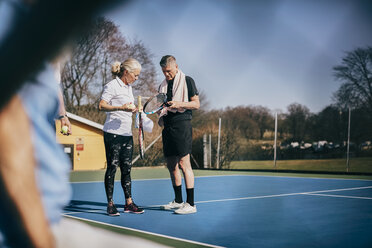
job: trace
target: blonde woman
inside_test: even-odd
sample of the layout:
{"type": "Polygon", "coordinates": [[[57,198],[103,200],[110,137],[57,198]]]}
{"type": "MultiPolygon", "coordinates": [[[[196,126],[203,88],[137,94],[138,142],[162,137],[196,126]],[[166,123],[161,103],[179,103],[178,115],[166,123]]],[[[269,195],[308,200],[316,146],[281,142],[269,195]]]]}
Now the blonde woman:
{"type": "Polygon", "coordinates": [[[99,109],[106,112],[107,116],[103,129],[107,163],[107,167],[104,180],[107,199],[108,203],[107,210],[107,214],[111,216],[116,216],[120,215],[113,201],[114,181],[116,170],[119,165],[121,174],[121,184],[123,189],[126,202],[124,208],[124,212],[141,213],[145,211],[138,207],[133,201],[131,193],[131,173],[133,149],[132,124],[132,113],[138,111],[133,103],[134,99],[131,86],[139,77],[141,70],[141,66],[139,62],[133,58],[129,58],[123,62],[115,62],[112,66],[112,72],[114,79],[105,85],[104,90],[99,105],[99,109]]]}

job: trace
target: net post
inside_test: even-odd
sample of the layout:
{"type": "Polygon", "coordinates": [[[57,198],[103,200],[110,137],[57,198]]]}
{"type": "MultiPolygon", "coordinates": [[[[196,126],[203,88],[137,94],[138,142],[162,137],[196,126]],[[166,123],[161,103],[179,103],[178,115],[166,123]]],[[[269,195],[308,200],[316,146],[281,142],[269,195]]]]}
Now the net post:
{"type": "Polygon", "coordinates": [[[219,163],[220,161],[219,162],[220,158],[220,141],[221,125],[221,118],[219,118],[219,123],[218,138],[217,152],[216,161],[216,168],[219,169],[220,165],[219,163]]]}
{"type": "Polygon", "coordinates": [[[274,142],[274,167],[276,170],[276,166],[277,152],[277,111],[275,114],[275,127],[274,142]]]}

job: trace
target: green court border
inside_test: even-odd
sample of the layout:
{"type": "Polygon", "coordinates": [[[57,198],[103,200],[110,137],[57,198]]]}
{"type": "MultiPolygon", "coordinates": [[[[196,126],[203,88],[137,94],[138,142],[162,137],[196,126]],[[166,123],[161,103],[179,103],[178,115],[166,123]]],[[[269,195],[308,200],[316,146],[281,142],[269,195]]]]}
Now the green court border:
{"type": "MultiPolygon", "coordinates": [[[[372,175],[364,174],[358,174],[352,173],[348,174],[344,173],[338,173],[310,171],[292,171],[288,170],[284,171],[264,170],[221,170],[193,169],[194,173],[196,177],[201,176],[212,176],[235,175],[251,175],[270,176],[293,177],[304,177],[327,178],[354,179],[372,180],[372,175]]],[[[133,180],[144,179],[169,179],[169,175],[168,170],[164,167],[133,167],[131,174],[133,180]]],[[[98,170],[94,171],[72,171],[70,174],[70,182],[103,181],[105,170],[98,170]]],[[[115,180],[120,180],[120,173],[116,173],[115,180]]]]}

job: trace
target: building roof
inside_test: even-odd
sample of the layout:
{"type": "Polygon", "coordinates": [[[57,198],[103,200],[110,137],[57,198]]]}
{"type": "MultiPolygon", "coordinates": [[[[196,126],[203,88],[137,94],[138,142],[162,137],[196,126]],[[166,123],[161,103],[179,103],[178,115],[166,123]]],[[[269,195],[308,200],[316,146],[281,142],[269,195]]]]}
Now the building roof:
{"type": "Polygon", "coordinates": [[[87,125],[98,129],[103,130],[103,125],[100,124],[89,120],[87,119],[74,114],[67,112],[67,117],[76,121],[83,123],[87,125]]]}

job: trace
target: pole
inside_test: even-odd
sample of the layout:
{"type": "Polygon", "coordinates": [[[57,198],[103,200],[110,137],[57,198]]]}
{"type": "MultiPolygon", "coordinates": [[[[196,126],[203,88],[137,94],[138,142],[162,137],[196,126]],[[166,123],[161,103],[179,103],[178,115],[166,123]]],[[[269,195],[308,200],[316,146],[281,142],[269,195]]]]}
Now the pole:
{"type": "Polygon", "coordinates": [[[211,134],[209,134],[209,168],[212,168],[212,156],[211,141],[211,134]]]}
{"type": "Polygon", "coordinates": [[[274,167],[276,170],[276,166],[277,152],[277,111],[275,114],[275,128],[274,143],[274,167]]]}
{"type": "Polygon", "coordinates": [[[221,118],[219,118],[219,123],[218,138],[217,152],[216,161],[216,168],[219,169],[220,151],[220,141],[221,125],[221,118]]]}
{"type": "Polygon", "coordinates": [[[190,152],[190,156],[192,160],[193,160],[197,167],[198,168],[200,168],[199,164],[197,162],[192,154],[190,152]]]}
{"type": "Polygon", "coordinates": [[[207,136],[205,133],[203,136],[203,168],[207,168],[208,166],[208,157],[207,142],[207,136]]]}
{"type": "Polygon", "coordinates": [[[349,106],[348,124],[348,134],[347,149],[347,172],[349,172],[349,160],[350,144],[350,135],[351,119],[351,110],[349,106]]]}

